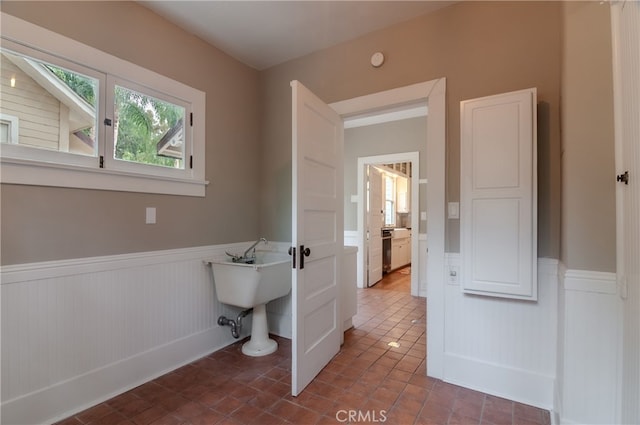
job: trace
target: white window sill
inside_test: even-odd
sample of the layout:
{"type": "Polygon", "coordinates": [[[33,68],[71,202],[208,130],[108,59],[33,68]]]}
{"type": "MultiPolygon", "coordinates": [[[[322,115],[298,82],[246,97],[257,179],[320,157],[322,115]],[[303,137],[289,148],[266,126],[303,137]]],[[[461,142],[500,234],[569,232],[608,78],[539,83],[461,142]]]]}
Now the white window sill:
{"type": "Polygon", "coordinates": [[[146,175],[127,172],[65,165],[60,164],[9,158],[0,158],[0,179],[1,183],[75,188],[163,194],[204,197],[206,187],[209,182],[204,180],[186,179],[146,175]]]}

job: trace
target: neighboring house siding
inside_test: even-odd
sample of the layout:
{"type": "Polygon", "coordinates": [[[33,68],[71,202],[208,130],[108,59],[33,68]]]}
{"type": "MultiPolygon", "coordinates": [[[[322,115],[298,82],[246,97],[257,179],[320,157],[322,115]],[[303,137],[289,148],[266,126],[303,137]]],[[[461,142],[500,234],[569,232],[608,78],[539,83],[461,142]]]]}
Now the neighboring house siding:
{"type": "Polygon", "coordinates": [[[0,110],[5,114],[15,116],[19,119],[19,144],[55,150],[62,150],[60,144],[60,126],[61,118],[68,115],[68,109],[30,77],[28,76],[2,54],[1,67],[1,75],[2,95],[0,99],[0,110]],[[15,75],[16,87],[10,87],[10,79],[15,75]]]}

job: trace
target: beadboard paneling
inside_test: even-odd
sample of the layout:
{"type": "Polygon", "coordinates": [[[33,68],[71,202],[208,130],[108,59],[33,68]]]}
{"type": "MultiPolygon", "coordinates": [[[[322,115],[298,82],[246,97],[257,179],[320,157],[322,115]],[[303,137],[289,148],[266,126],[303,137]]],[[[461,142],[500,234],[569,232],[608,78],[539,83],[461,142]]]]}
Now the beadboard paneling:
{"type": "Polygon", "coordinates": [[[561,267],[559,295],[561,311],[559,325],[561,338],[559,355],[557,407],[560,423],[616,423],[617,366],[619,341],[618,316],[619,303],[617,294],[615,273],[610,273],[576,270],[567,270],[561,267]]]}
{"type": "MultiPolygon", "coordinates": [[[[555,377],[557,296],[557,260],[538,259],[538,301],[525,301],[464,294],[458,284],[445,284],[445,329],[444,380],[452,383],[550,410],[553,405],[553,390],[555,377]]],[[[444,274],[448,276],[449,266],[459,267],[459,254],[447,254],[444,274]]]]}
{"type": "MultiPolygon", "coordinates": [[[[45,423],[71,414],[93,405],[234,342],[228,327],[219,327],[216,322],[219,315],[235,317],[239,310],[219,303],[216,297],[210,268],[204,261],[224,254],[226,250],[242,250],[248,243],[235,244],[10,266],[1,268],[2,408],[2,423],[19,424],[45,423]]],[[[290,307],[285,300],[276,300],[270,307],[274,320],[272,332],[279,333],[290,329],[290,307]]],[[[251,322],[247,320],[241,338],[249,333],[251,322]]],[[[270,249],[278,250],[282,244],[272,243],[270,249]]]]}

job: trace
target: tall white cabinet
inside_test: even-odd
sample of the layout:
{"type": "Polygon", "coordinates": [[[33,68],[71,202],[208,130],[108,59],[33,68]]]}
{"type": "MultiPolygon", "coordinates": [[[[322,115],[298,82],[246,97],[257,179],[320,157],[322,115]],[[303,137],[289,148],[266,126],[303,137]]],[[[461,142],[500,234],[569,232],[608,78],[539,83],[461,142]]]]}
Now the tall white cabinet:
{"type": "Polygon", "coordinates": [[[536,88],[524,90],[461,102],[461,239],[462,285],[465,292],[491,296],[537,300],[537,209],[536,88]]]}

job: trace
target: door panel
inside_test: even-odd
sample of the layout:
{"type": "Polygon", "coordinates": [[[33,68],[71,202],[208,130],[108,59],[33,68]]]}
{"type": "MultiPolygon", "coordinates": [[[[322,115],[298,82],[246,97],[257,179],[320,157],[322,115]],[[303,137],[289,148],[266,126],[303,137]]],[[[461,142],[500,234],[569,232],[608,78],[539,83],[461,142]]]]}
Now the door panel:
{"type": "Polygon", "coordinates": [[[382,192],[382,173],[376,168],[372,166],[367,166],[368,170],[369,196],[369,201],[367,217],[368,247],[368,275],[367,286],[372,286],[382,279],[383,263],[383,254],[381,229],[384,221],[382,192]]]}
{"type": "Polygon", "coordinates": [[[343,121],[333,110],[297,81],[292,81],[292,90],[292,240],[297,256],[296,267],[292,272],[292,392],[294,396],[298,395],[339,350],[341,326],[339,322],[339,289],[341,273],[341,257],[343,250],[343,157],[343,121]]]}
{"type": "Polygon", "coordinates": [[[462,284],[465,292],[503,297],[537,300],[537,228],[536,117],[536,89],[530,89],[461,102],[461,234],[462,284]]]}

